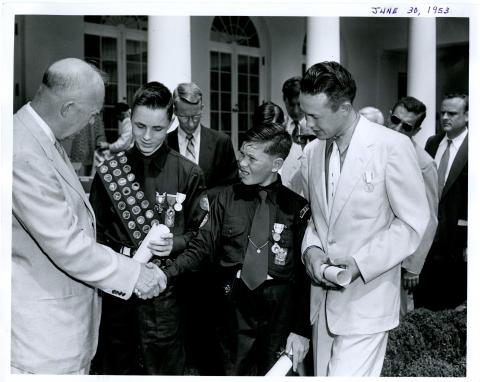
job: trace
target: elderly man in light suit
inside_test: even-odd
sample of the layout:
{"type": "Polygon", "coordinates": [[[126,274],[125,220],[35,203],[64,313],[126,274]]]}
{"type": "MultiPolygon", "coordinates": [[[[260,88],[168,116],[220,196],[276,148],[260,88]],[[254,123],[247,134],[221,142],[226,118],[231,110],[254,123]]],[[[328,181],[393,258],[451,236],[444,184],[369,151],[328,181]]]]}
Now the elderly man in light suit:
{"type": "Polygon", "coordinates": [[[429,218],[429,211],[422,177],[411,142],[405,137],[361,117],[352,106],[356,91],[355,82],[348,71],[336,62],[324,62],[310,67],[301,82],[300,102],[309,125],[319,139],[307,144],[302,169],[305,196],[311,202],[312,218],[305,234],[302,247],[304,264],[312,280],[311,301],[315,373],[319,376],[379,376],[382,368],[389,330],[397,326],[399,321],[400,281],[400,262],[415,252],[426,229],[429,218]],[[325,263],[347,268],[352,276],[351,284],[342,289],[325,279],[321,267],[325,263]]]}
{"type": "Polygon", "coordinates": [[[18,111],[14,117],[13,140],[12,243],[11,373],[74,374],[86,374],[96,349],[101,308],[97,288],[123,299],[128,299],[135,288],[138,295],[147,298],[158,295],[165,286],[162,272],[152,264],[142,265],[134,260],[118,254],[95,241],[95,217],[89,202],[59,141],[93,124],[95,117],[102,108],[104,96],[104,84],[101,74],[93,67],[78,59],[64,59],[53,64],[45,73],[41,84],[33,100],[18,111]]]}

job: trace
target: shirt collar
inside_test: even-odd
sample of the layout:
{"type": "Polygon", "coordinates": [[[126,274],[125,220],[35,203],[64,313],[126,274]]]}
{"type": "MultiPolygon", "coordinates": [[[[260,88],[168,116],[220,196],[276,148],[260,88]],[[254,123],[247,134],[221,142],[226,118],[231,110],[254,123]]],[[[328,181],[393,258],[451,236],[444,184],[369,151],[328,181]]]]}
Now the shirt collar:
{"type": "Polygon", "coordinates": [[[341,135],[333,137],[327,140],[326,145],[327,149],[329,147],[331,143],[335,140],[337,144],[337,146],[341,155],[348,149],[351,139],[361,117],[358,113],[353,124],[349,127],[343,131],[341,135]]]}
{"type": "Polygon", "coordinates": [[[52,143],[55,144],[56,140],[56,139],[51,129],[47,124],[38,114],[31,106],[29,101],[26,105],[26,109],[31,115],[35,120],[42,130],[47,136],[52,143]]]}
{"type": "MultiPolygon", "coordinates": [[[[459,150],[465,138],[468,133],[468,128],[465,128],[465,129],[461,134],[456,137],[452,139],[452,144],[457,151],[459,150]]],[[[442,140],[441,144],[443,145],[447,145],[447,140],[449,139],[447,136],[447,134],[445,134],[443,139],[442,140]]]]}
{"type": "Polygon", "coordinates": [[[267,198],[271,201],[275,201],[275,196],[277,192],[282,185],[281,177],[278,173],[276,180],[272,183],[265,187],[258,185],[246,185],[242,183],[240,185],[241,193],[249,199],[253,199],[259,195],[259,191],[263,190],[267,191],[267,198]]]}
{"type": "Polygon", "coordinates": [[[130,161],[138,163],[139,162],[147,163],[145,162],[153,162],[158,169],[162,170],[165,164],[168,154],[171,150],[164,142],[152,155],[146,156],[139,150],[135,144],[129,151],[130,155],[132,153],[130,161]]]}
{"type": "MultiPolygon", "coordinates": [[[[194,142],[197,143],[199,142],[201,126],[200,123],[193,133],[194,142]]],[[[183,140],[187,140],[187,136],[184,130],[179,126],[178,127],[178,136],[182,138],[183,140]]]]}

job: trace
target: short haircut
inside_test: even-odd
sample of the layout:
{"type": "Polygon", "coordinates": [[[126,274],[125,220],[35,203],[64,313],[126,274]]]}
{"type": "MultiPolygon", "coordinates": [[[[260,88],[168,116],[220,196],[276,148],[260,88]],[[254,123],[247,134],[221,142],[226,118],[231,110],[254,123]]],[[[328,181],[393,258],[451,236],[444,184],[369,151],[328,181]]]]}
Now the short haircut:
{"type": "Polygon", "coordinates": [[[369,120],[369,121],[374,122],[381,125],[384,125],[385,121],[383,114],[379,109],[371,106],[367,106],[359,110],[359,114],[360,114],[369,120]]]}
{"type": "Polygon", "coordinates": [[[323,93],[328,97],[330,106],[333,111],[337,110],[343,102],[347,101],[353,104],[356,93],[356,84],[352,76],[343,66],[336,62],[332,61],[327,61],[313,65],[309,68],[300,82],[301,92],[310,95],[315,95],[323,93]]]}
{"type": "Polygon", "coordinates": [[[252,143],[267,143],[264,152],[270,155],[279,157],[284,159],[288,156],[292,143],[291,137],[285,129],[284,126],[278,123],[261,123],[254,126],[246,132],[244,142],[245,144],[252,143]]]}
{"type": "Polygon", "coordinates": [[[195,83],[191,82],[192,83],[181,83],[177,85],[173,92],[173,99],[174,103],[181,101],[191,104],[195,105],[202,102],[202,91],[195,83]]]}
{"type": "Polygon", "coordinates": [[[298,97],[300,93],[300,82],[302,78],[300,76],[296,76],[286,80],[283,85],[282,88],[283,97],[289,99],[296,97],[298,97]]]}
{"type": "Polygon", "coordinates": [[[158,82],[154,81],[146,84],[140,87],[135,94],[133,103],[132,108],[132,114],[137,106],[145,106],[151,109],[167,109],[167,114],[170,120],[173,114],[173,103],[172,96],[170,90],[166,86],[158,82]]]}
{"type": "Polygon", "coordinates": [[[416,98],[410,96],[403,97],[396,102],[392,109],[392,114],[398,106],[403,106],[407,111],[415,114],[419,116],[415,124],[415,127],[420,127],[426,116],[426,108],[425,104],[416,98]]]}
{"type": "Polygon", "coordinates": [[[284,124],[285,120],[284,114],[282,108],[276,104],[272,102],[268,101],[263,103],[257,107],[254,111],[253,116],[253,125],[258,125],[262,123],[275,122],[275,123],[284,124]]]}
{"type": "Polygon", "coordinates": [[[115,106],[115,113],[117,114],[127,112],[130,108],[131,107],[127,104],[123,102],[118,102],[115,106]]]}
{"type": "Polygon", "coordinates": [[[468,97],[469,99],[468,94],[462,93],[458,93],[454,92],[452,93],[448,93],[443,96],[442,101],[447,99],[458,98],[462,99],[464,102],[464,112],[468,112],[469,105],[468,107],[469,102],[468,97]]]}
{"type": "MultiPolygon", "coordinates": [[[[51,65],[44,73],[42,79],[42,85],[57,94],[68,93],[74,92],[86,86],[85,81],[85,77],[78,73],[70,71],[65,72],[65,71],[56,70],[55,65],[51,65]]],[[[83,61],[84,60],[76,60],[78,61],[82,61],[91,68],[94,72],[98,74],[104,85],[108,82],[108,75],[99,69],[94,65],[83,61]]],[[[92,80],[93,81],[95,77],[91,76],[92,80]]]]}

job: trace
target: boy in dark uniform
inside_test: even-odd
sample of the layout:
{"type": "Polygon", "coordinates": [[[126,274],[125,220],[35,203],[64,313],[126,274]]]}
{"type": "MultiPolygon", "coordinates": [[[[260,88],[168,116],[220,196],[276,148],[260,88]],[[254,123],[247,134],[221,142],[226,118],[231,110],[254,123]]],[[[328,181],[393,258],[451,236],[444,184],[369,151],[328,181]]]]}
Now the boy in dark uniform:
{"type": "MultiPolygon", "coordinates": [[[[170,227],[171,234],[151,243],[150,250],[155,256],[153,262],[160,266],[172,263],[177,255],[185,249],[187,243],[196,233],[201,225],[207,219],[208,205],[202,171],[197,165],[170,149],[164,143],[168,129],[171,125],[173,110],[171,93],[164,85],[157,82],[150,82],[137,91],[132,108],[132,125],[135,145],[125,154],[132,173],[150,205],[155,207],[159,221],[170,227]]],[[[105,295],[103,299],[103,309],[100,329],[99,348],[95,364],[101,374],[145,374],[183,375],[185,362],[182,326],[175,285],[169,285],[163,294],[147,302],[134,298],[121,304],[105,295]],[[144,371],[139,368],[139,364],[143,364],[144,371]]],[[[97,218],[97,240],[124,254],[131,255],[135,247],[105,187],[97,173],[92,185],[90,199],[97,218]]]]}
{"type": "Polygon", "coordinates": [[[229,333],[221,339],[226,350],[225,370],[228,375],[264,375],[273,365],[283,349],[292,356],[294,371],[309,349],[309,281],[300,258],[301,243],[310,213],[307,201],[282,185],[278,172],[291,147],[291,138],[281,124],[258,124],[248,131],[240,151],[239,168],[241,183],[230,186],[221,191],[212,204],[208,221],[199,231],[198,235],[189,242],[187,248],[176,261],[164,270],[170,284],[181,274],[198,268],[199,264],[206,259],[212,260],[221,276],[225,299],[225,314],[222,318],[225,325],[229,325],[229,333]]]}

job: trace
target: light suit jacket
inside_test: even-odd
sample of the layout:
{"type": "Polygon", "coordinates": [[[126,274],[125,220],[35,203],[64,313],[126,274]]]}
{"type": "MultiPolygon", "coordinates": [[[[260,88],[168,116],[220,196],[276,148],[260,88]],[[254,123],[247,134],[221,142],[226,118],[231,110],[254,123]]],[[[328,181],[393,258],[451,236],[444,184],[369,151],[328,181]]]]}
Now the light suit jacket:
{"type": "Polygon", "coordinates": [[[434,160],[424,149],[414,142],[412,142],[416,152],[417,158],[422,174],[425,185],[426,194],[430,211],[430,219],[425,233],[417,250],[414,254],[405,259],[402,263],[402,267],[409,271],[418,275],[421,271],[425,262],[426,257],[430,249],[434,239],[438,223],[438,217],[437,219],[439,198],[438,195],[438,178],[436,164],[434,160]]]}
{"type": "Polygon", "coordinates": [[[362,275],[344,289],[337,291],[331,290],[327,291],[318,286],[312,285],[311,296],[311,317],[312,323],[317,319],[321,304],[326,298],[326,310],[328,327],[332,333],[340,335],[369,334],[388,330],[398,325],[399,316],[400,264],[403,259],[415,252],[426,229],[429,218],[429,210],[422,177],[413,146],[408,138],[360,117],[347,151],[333,203],[331,215],[329,217],[325,193],[325,141],[315,140],[306,146],[302,170],[305,197],[310,201],[312,217],[304,237],[302,251],[312,245],[320,247],[331,259],[348,256],[353,256],[362,275]]]}
{"type": "Polygon", "coordinates": [[[101,302],[96,287],[124,299],[130,297],[140,271],[140,265],[133,260],[117,254],[107,247],[97,244],[95,240],[95,216],[69,161],[65,161],[29,112],[23,106],[14,117],[13,140],[12,240],[11,366],[32,373],[59,374],[75,372],[87,366],[96,352],[101,309],[101,302]]]}

